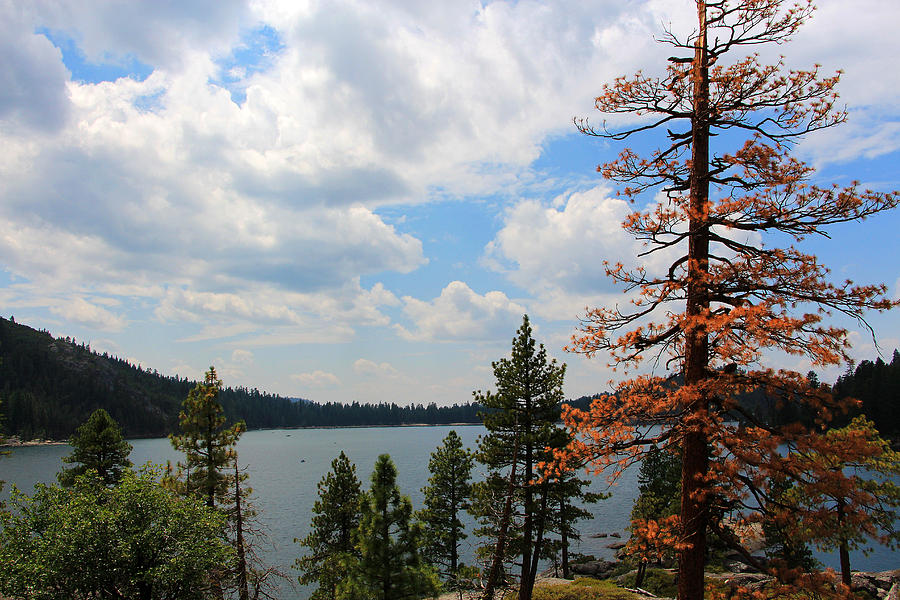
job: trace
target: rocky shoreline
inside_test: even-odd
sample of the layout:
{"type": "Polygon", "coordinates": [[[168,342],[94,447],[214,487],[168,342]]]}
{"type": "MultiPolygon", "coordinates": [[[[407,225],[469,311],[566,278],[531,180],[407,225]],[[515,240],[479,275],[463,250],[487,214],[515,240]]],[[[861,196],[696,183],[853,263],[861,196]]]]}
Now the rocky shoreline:
{"type": "MultiPolygon", "coordinates": [[[[851,590],[855,592],[864,592],[875,598],[886,600],[900,600],[900,569],[878,572],[867,572],[853,571],[852,576],[851,590]]],[[[706,573],[708,578],[721,581],[736,587],[743,587],[751,590],[761,588],[775,578],[765,573],[752,572],[747,569],[742,569],[743,563],[733,563],[731,571],[716,573],[706,573]]],[[[619,563],[605,560],[596,560],[570,566],[571,570],[576,576],[591,577],[599,579],[610,578],[618,568],[619,563]]],[[[617,585],[623,585],[625,576],[623,575],[616,579],[617,585]]]]}
{"type": "Polygon", "coordinates": [[[16,436],[10,436],[3,439],[3,444],[0,444],[0,448],[11,448],[22,447],[41,446],[64,445],[68,443],[67,441],[51,440],[22,440],[16,436]]]}

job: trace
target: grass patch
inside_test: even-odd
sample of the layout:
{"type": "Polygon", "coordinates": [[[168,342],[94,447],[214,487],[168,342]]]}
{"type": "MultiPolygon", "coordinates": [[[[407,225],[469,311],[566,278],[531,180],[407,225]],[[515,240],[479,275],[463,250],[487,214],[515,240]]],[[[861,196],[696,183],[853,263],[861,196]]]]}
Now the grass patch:
{"type": "Polygon", "coordinates": [[[598,580],[590,578],[578,578],[573,583],[548,586],[535,587],[533,594],[533,600],[637,600],[640,596],[620,588],[608,580],[598,580]]]}
{"type": "MultiPolygon", "coordinates": [[[[642,583],[641,588],[659,597],[675,598],[677,595],[677,583],[675,574],[663,569],[650,568],[646,570],[644,581],[642,583]]],[[[636,573],[632,572],[624,576],[623,584],[627,587],[635,588],[636,573]]]]}

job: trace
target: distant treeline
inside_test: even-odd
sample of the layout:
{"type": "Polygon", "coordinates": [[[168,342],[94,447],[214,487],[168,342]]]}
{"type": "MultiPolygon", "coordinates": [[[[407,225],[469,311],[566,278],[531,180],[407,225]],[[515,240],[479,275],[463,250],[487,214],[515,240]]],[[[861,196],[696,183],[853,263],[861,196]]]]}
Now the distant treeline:
{"type": "MultiPolygon", "coordinates": [[[[166,376],[105,353],[95,353],[85,344],[69,338],[54,338],[48,333],[0,317],[0,426],[4,433],[26,439],[42,438],[65,439],[97,408],[103,408],[119,423],[127,437],[159,437],[175,431],[182,402],[196,382],[183,378],[166,376]]],[[[251,429],[295,427],[400,425],[419,424],[480,423],[483,407],[474,402],[441,407],[433,403],[402,406],[392,403],[320,403],[283,397],[258,390],[239,387],[223,389],[220,399],[229,421],[244,420],[251,429]]],[[[840,377],[833,387],[835,395],[856,397],[862,401],[862,410],[885,436],[900,437],[900,354],[895,350],[890,365],[880,359],[863,362],[840,377]]],[[[593,396],[585,396],[569,402],[579,408],[587,408],[593,396]]],[[[766,403],[755,394],[746,400],[761,409],[766,403]]]]}
{"type": "Polygon", "coordinates": [[[839,397],[854,397],[862,402],[859,412],[866,415],[874,424],[883,437],[900,438],[900,351],[895,349],[890,363],[886,363],[879,357],[873,362],[866,359],[854,368],[852,364],[832,387],[834,394],[839,397]]]}
{"type": "MultiPolygon", "coordinates": [[[[182,402],[196,382],[183,378],[167,376],[108,354],[95,353],[85,344],[69,338],[54,338],[48,333],[0,317],[0,409],[3,433],[27,439],[39,438],[64,439],[97,408],[103,408],[119,423],[127,437],[153,437],[166,435],[175,430],[182,402]]],[[[392,403],[360,404],[319,403],[273,395],[259,390],[240,387],[222,390],[220,401],[230,422],[243,419],[250,429],[313,426],[348,426],[467,423],[479,423],[481,406],[473,403],[441,407],[433,403],[402,406],[392,403]]]]}

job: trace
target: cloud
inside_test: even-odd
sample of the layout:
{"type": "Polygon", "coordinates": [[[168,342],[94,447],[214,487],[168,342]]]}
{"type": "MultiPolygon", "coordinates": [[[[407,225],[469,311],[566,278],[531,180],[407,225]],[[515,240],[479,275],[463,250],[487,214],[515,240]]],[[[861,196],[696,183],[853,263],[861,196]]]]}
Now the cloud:
{"type": "Polygon", "coordinates": [[[121,331],[126,325],[126,320],[121,316],[79,297],[74,297],[64,302],[60,302],[49,307],[50,312],[66,319],[71,322],[79,324],[102,331],[121,331]]]}
{"type": "Polygon", "coordinates": [[[17,130],[27,136],[32,129],[42,133],[52,133],[65,125],[69,115],[69,101],[66,86],[68,74],[60,59],[60,52],[43,36],[33,33],[14,11],[10,14],[0,8],[0,88],[0,133],[5,129],[17,130]]]}
{"type": "Polygon", "coordinates": [[[524,200],[511,206],[503,216],[503,225],[494,238],[485,248],[482,262],[489,268],[504,275],[513,283],[529,292],[534,298],[530,305],[535,313],[546,318],[570,320],[583,313],[586,306],[595,306],[599,303],[621,300],[621,291],[605,273],[604,261],[636,265],[635,256],[645,248],[622,229],[621,224],[631,209],[626,202],[614,196],[607,186],[598,186],[592,189],[561,196],[549,204],[534,200],[524,200]]]}
{"type": "MultiPolygon", "coordinates": [[[[531,168],[547,140],[570,131],[572,116],[588,116],[600,83],[641,68],[662,69],[671,48],[652,41],[662,24],[690,31],[693,7],[684,0],[653,0],[637,4],[597,0],[576,3],[492,2],[421,3],[402,0],[373,3],[204,0],[166,4],[56,1],[0,4],[0,142],[4,149],[0,195],[0,266],[31,287],[18,294],[19,303],[50,307],[75,294],[93,307],[57,312],[106,327],[127,326],[133,315],[108,303],[135,300],[164,322],[192,324],[182,339],[254,345],[352,339],[359,327],[388,325],[387,307],[400,306],[407,321],[395,331],[414,340],[507,338],[517,325],[525,306],[498,290],[479,295],[462,282],[453,282],[435,299],[399,298],[375,280],[393,281],[430,263],[422,243],[400,217],[388,225],[378,210],[476,194],[516,197],[541,178],[531,168]],[[84,63],[146,66],[150,75],[91,83],[74,76],[48,38],[69,40],[84,63]],[[247,49],[266,54],[247,60],[247,49]]],[[[552,318],[567,318],[610,290],[600,267],[602,257],[633,253],[616,228],[624,209],[595,189],[551,205],[528,199],[503,215],[503,227],[485,253],[485,262],[531,296],[528,307],[552,318]]],[[[847,2],[824,0],[817,16],[790,47],[791,60],[803,64],[817,55],[848,70],[845,98],[864,107],[867,128],[897,104],[898,73],[891,63],[897,10],[894,4],[864,0],[865,10],[847,9],[847,2]]],[[[898,132],[886,125],[874,143],[857,130],[835,155],[845,159],[897,147],[898,132]]]]}
{"type": "Polygon", "coordinates": [[[75,38],[88,61],[95,63],[120,62],[130,56],[155,67],[171,69],[181,66],[186,56],[201,52],[208,52],[215,55],[225,53],[238,42],[242,22],[250,18],[246,2],[239,0],[195,0],[171,3],[123,3],[100,0],[71,1],[64,0],[60,2],[33,2],[23,11],[32,19],[48,29],[64,32],[75,38]]]}
{"type": "Polygon", "coordinates": [[[378,282],[369,289],[362,288],[356,280],[336,291],[315,292],[310,294],[285,292],[269,286],[238,292],[200,292],[185,288],[169,288],[155,310],[155,315],[160,321],[168,323],[194,323],[202,326],[201,332],[185,337],[180,341],[192,341],[233,338],[243,345],[280,345],[304,342],[333,343],[353,339],[356,327],[388,324],[389,318],[381,312],[381,307],[398,305],[400,301],[378,282]]]}
{"type": "Polygon", "coordinates": [[[574,193],[550,206],[536,200],[521,201],[509,208],[504,216],[503,227],[485,249],[485,258],[489,266],[505,274],[516,284],[535,293],[553,289],[565,289],[577,293],[584,293],[610,290],[611,286],[603,265],[604,260],[615,261],[621,258],[633,256],[635,243],[620,225],[630,211],[626,201],[614,197],[608,187],[600,186],[587,191],[574,193]]]}
{"type": "Polygon", "coordinates": [[[385,362],[379,363],[366,359],[360,358],[354,362],[353,366],[354,372],[363,376],[375,378],[397,379],[402,377],[401,373],[389,363],[385,362]]]}
{"type": "Polygon", "coordinates": [[[236,364],[252,364],[254,356],[252,352],[246,350],[240,349],[234,349],[231,356],[231,361],[236,364]]]}
{"type": "Polygon", "coordinates": [[[330,388],[342,386],[340,379],[332,373],[320,370],[316,370],[311,372],[291,375],[291,379],[313,388],[330,388]]]}
{"type": "Polygon", "coordinates": [[[431,301],[423,301],[407,296],[403,297],[403,313],[414,323],[411,331],[398,323],[395,328],[404,339],[416,341],[491,341],[508,337],[521,323],[522,316],[526,311],[525,307],[509,299],[502,291],[491,291],[480,296],[462,281],[452,281],[442,290],[440,296],[431,301]]]}

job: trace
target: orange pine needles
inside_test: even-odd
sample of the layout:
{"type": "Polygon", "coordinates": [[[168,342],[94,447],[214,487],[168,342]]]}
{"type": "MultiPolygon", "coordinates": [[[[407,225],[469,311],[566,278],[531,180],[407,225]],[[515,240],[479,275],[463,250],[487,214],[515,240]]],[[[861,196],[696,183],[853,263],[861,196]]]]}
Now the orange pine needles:
{"type": "Polygon", "coordinates": [[[722,523],[725,514],[772,515],[788,510],[814,510],[809,506],[778,506],[769,484],[776,477],[835,481],[844,475],[809,456],[821,456],[825,446],[839,452],[821,432],[833,415],[844,410],[823,387],[812,386],[798,373],[761,366],[773,352],[807,357],[813,365],[835,365],[847,359],[848,330],[824,322],[835,313],[864,323],[867,310],[886,310],[898,304],[885,296],[886,286],[830,282],[825,266],[793,245],[812,235],[827,236],[828,226],[866,217],[898,206],[900,195],[850,187],[820,187],[809,182],[813,169],[790,155],[793,143],[806,134],[844,122],[846,113],[835,107],[839,75],[821,76],[818,65],[807,71],[786,70],[782,62],[764,66],[754,53],[725,64],[727,54],[787,40],[813,11],[812,3],[777,0],[697,1],[698,29],[685,39],[667,30],[662,40],[690,56],[670,58],[666,76],[655,78],[639,73],[606,85],[594,104],[601,112],[640,114],[640,125],[614,132],[581,119],[575,123],[584,134],[623,140],[665,127],[668,143],[644,158],[627,148],[613,162],[597,167],[604,177],[625,184],[620,193],[635,201],[645,191],[662,188],[666,198],[632,214],[622,226],[649,247],[645,254],[682,250],[661,274],[607,263],[607,272],[631,297],[630,306],[589,309],[568,350],[592,356],[607,352],[614,366],[630,372],[647,358],[666,366],[665,375],[640,375],[618,385],[617,393],[598,398],[586,412],[566,407],[562,417],[577,439],[556,455],[557,465],[581,464],[614,477],[652,445],[679,447],[683,460],[679,547],[679,598],[702,599],[706,533],[711,530],[728,537],[722,523]],[[756,412],[737,399],[753,392],[773,401],[771,414],[756,412]],[[774,417],[786,406],[802,407],[812,423],[778,422],[774,417]],[[746,135],[729,152],[719,147],[738,132],[746,135]]]}

